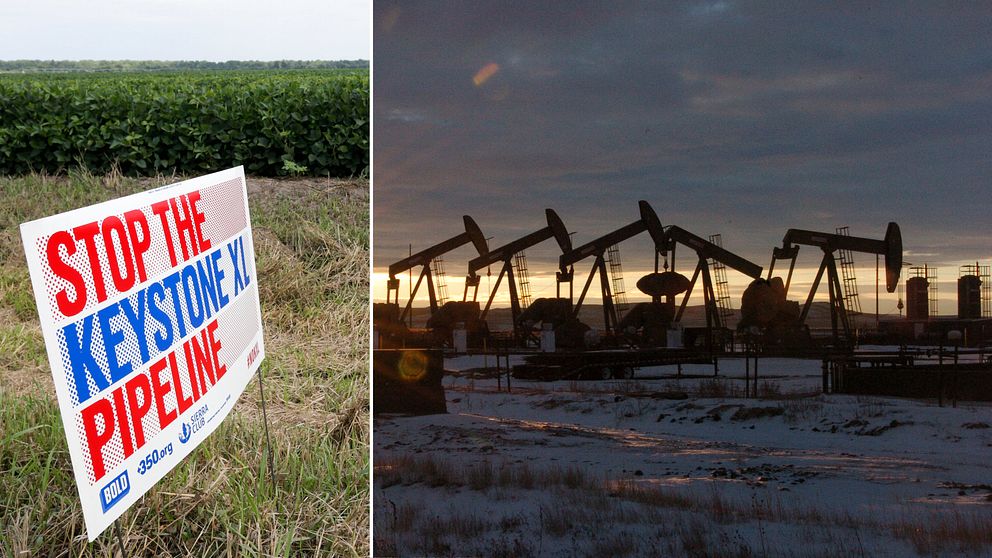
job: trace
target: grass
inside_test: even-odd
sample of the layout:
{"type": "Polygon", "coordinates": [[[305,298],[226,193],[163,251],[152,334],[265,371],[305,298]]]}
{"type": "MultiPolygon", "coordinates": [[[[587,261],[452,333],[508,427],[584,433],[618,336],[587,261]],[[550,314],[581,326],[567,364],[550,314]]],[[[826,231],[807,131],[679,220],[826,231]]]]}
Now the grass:
{"type": "Polygon", "coordinates": [[[824,406],[822,396],[813,397],[782,401],[780,404],[784,411],[784,421],[788,424],[795,424],[805,421],[812,421],[822,418],[824,414],[824,406]]]}
{"type": "Polygon", "coordinates": [[[597,486],[598,482],[587,475],[582,469],[575,467],[556,467],[534,468],[525,464],[509,465],[497,465],[488,461],[482,461],[469,467],[457,469],[437,458],[407,454],[400,454],[377,459],[375,466],[376,483],[382,488],[420,483],[433,487],[466,487],[478,491],[494,488],[517,488],[528,489],[552,486],[564,486],[572,489],[597,486]]]}
{"type": "MultiPolygon", "coordinates": [[[[252,382],[218,430],[118,520],[127,556],[361,556],[369,554],[368,443],[368,181],[294,180],[248,180],[267,356],[262,366],[278,488],[273,491],[262,456],[264,446],[257,379],[252,382]]],[[[172,182],[182,178],[127,179],[114,172],[103,177],[73,170],[68,176],[0,177],[0,387],[0,556],[115,556],[117,546],[109,531],[88,544],[17,228],[22,222],[172,182]]]]}
{"type": "Polygon", "coordinates": [[[938,555],[942,552],[950,551],[963,555],[981,555],[992,550],[992,522],[988,518],[955,511],[950,513],[933,513],[920,517],[905,517],[892,526],[893,535],[910,541],[918,554],[925,555],[938,555]]]}

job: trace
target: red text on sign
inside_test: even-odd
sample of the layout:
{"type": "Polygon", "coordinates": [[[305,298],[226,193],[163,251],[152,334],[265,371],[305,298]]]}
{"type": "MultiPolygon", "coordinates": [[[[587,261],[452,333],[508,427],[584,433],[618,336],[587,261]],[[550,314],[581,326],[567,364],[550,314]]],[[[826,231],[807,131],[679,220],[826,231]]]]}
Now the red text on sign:
{"type": "Polygon", "coordinates": [[[174,267],[179,263],[175,247],[178,243],[182,252],[182,261],[186,261],[211,247],[211,242],[203,236],[202,227],[205,217],[197,206],[200,199],[200,193],[196,191],[189,194],[155,203],[151,206],[153,212],[158,215],[165,235],[171,262],[174,267]],[[174,238],[170,229],[170,220],[176,227],[176,238],[174,238]]]}
{"type": "Polygon", "coordinates": [[[142,422],[154,403],[158,415],[160,431],[164,429],[185,412],[223,377],[228,368],[219,359],[221,343],[215,336],[218,321],[214,320],[180,347],[152,364],[148,369],[134,376],[112,391],[109,397],[101,398],[81,410],[81,414],[86,442],[91,458],[95,481],[105,476],[104,449],[115,437],[120,437],[125,459],[146,444],[142,422]],[[184,392],[178,358],[185,358],[186,371],[189,381],[189,393],[184,392]],[[173,391],[177,406],[171,406],[165,397],[173,391]]]}
{"type": "Polygon", "coordinates": [[[102,244],[109,264],[111,282],[118,292],[125,291],[147,279],[144,256],[150,246],[151,238],[148,222],[141,210],[132,210],[124,213],[124,221],[115,215],[67,230],[58,231],[49,237],[46,248],[46,255],[49,266],[55,274],[70,284],[72,296],[68,287],[57,292],[55,298],[59,311],[67,317],[76,315],[85,308],[88,296],[95,296],[98,302],[107,300],[107,278],[104,276],[97,244],[102,244]],[[88,264],[82,269],[76,269],[63,259],[63,249],[67,258],[71,257],[80,249],[84,250],[88,264]],[[94,293],[88,293],[83,277],[84,272],[93,276],[94,293]]]}

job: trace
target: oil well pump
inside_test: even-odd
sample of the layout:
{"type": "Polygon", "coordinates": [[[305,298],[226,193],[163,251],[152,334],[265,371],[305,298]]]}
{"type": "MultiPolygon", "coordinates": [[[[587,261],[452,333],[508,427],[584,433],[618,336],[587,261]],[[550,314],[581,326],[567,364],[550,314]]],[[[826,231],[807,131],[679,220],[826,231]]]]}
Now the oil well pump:
{"type": "Polygon", "coordinates": [[[478,271],[491,265],[502,263],[502,267],[485,306],[480,315],[480,320],[485,320],[504,277],[507,278],[511,307],[511,312],[515,337],[520,337],[518,320],[523,310],[528,304],[529,295],[527,291],[526,266],[523,251],[553,237],[563,252],[571,251],[571,239],[563,223],[557,214],[550,208],[545,210],[547,226],[497,248],[492,249],[471,260],[469,264],[466,290],[463,299],[467,301],[469,284],[473,287],[472,300],[476,300],[480,278],[478,271]]]}
{"type": "MultiPolygon", "coordinates": [[[[695,252],[698,261],[691,279],[686,284],[682,301],[674,320],[675,325],[680,323],[697,281],[701,276],[706,322],[706,337],[705,341],[707,349],[712,349],[714,328],[723,325],[717,302],[712,276],[710,270],[710,261],[716,262],[739,272],[753,279],[761,278],[762,267],[718,245],[677,226],[672,225],[665,228],[663,252],[667,261],[671,257],[672,265],[671,273],[675,272],[675,247],[680,244],[695,252]]],[[[655,287],[653,291],[639,282],[639,287],[647,294],[659,293],[669,295],[678,294],[677,289],[669,287],[666,293],[662,288],[655,287]]],[[[649,285],[652,274],[641,279],[649,285]]],[[[653,275],[661,280],[665,277],[665,273],[653,275]]],[[[660,280],[654,284],[663,284],[660,280]]],[[[673,283],[670,279],[667,283],[673,283]]]]}
{"type": "Polygon", "coordinates": [[[575,263],[591,256],[595,256],[594,264],[574,310],[576,318],[595,276],[599,275],[603,297],[604,325],[616,335],[630,329],[642,331],[640,343],[650,345],[667,344],[666,333],[669,327],[680,322],[696,282],[702,277],[704,300],[707,324],[707,347],[711,344],[711,330],[721,323],[708,262],[717,262],[754,278],[761,277],[761,267],[729,251],[678,226],[664,226],[649,203],[643,200],[639,202],[640,219],[579,247],[561,256],[559,264],[559,276],[569,276],[575,263]],[[618,244],[642,232],[648,232],[654,242],[655,271],[641,278],[637,283],[639,290],[652,297],[651,303],[639,303],[623,316],[619,315],[607,270],[607,252],[618,244]],[[694,251],[699,260],[691,280],[675,271],[675,250],[680,244],[694,251]],[[685,292],[677,313],[675,310],[674,298],[685,292]],[[663,255],[665,263],[664,271],[660,271],[660,259],[663,255]]]}
{"type": "Polygon", "coordinates": [[[648,232],[654,241],[656,254],[664,244],[664,230],[657,215],[648,202],[642,200],[638,202],[640,214],[640,219],[569,251],[564,252],[559,259],[558,282],[570,282],[573,276],[574,264],[591,256],[595,259],[587,280],[573,309],[573,316],[577,318],[592,282],[598,274],[601,284],[604,318],[604,326],[607,331],[615,331],[619,328],[620,317],[615,299],[617,294],[611,286],[610,276],[607,270],[607,253],[617,245],[622,242],[644,232],[648,232]]]}
{"type": "Polygon", "coordinates": [[[463,216],[465,232],[457,235],[392,264],[388,267],[389,278],[387,284],[387,303],[399,304],[399,281],[397,275],[418,266],[423,268],[416,283],[411,292],[410,297],[399,319],[404,322],[411,309],[412,303],[422,283],[426,277],[431,315],[438,311],[440,301],[437,291],[436,278],[431,266],[432,262],[441,256],[471,242],[481,256],[487,252],[485,239],[479,227],[469,215],[463,216]]]}
{"type": "MultiPolygon", "coordinates": [[[[412,305],[422,284],[426,281],[430,310],[430,317],[427,324],[430,329],[435,326],[434,322],[438,321],[440,310],[447,315],[449,303],[445,304],[439,287],[442,280],[440,266],[440,257],[470,242],[480,255],[486,253],[486,241],[479,227],[470,216],[464,215],[463,219],[465,231],[455,236],[422,250],[390,265],[388,269],[389,277],[387,281],[387,300],[385,304],[375,304],[373,317],[376,328],[385,346],[406,345],[408,332],[405,324],[412,311],[412,305]],[[412,288],[407,302],[401,313],[399,309],[399,274],[419,266],[423,266],[418,278],[412,288]]],[[[441,332],[440,337],[445,338],[449,332],[441,332]]],[[[435,340],[428,340],[428,344],[433,346],[435,340]]]]}
{"type": "Polygon", "coordinates": [[[748,287],[742,300],[742,325],[772,326],[787,313],[781,310],[788,302],[787,297],[800,245],[819,247],[824,254],[810,291],[796,321],[800,327],[804,325],[820,283],[826,273],[829,293],[832,335],[835,347],[851,339],[851,328],[844,302],[844,292],[838,272],[835,254],[839,249],[885,256],[886,291],[892,294],[897,288],[902,265],[902,240],[900,230],[896,223],[890,221],[883,240],[879,240],[791,228],[784,236],[782,246],[774,248],[767,281],[756,281],[748,287]],[[780,278],[771,276],[778,259],[790,259],[789,271],[783,287],[780,278]]]}

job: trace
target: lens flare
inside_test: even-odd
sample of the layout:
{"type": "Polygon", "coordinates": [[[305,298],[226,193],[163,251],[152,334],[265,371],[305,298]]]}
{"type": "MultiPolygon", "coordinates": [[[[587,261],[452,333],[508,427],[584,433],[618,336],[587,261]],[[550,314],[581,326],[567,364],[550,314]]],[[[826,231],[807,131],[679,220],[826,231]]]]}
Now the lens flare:
{"type": "Polygon", "coordinates": [[[477,72],[473,78],[473,83],[478,87],[482,85],[494,75],[498,72],[500,68],[498,64],[494,63],[489,63],[484,66],[477,72]]]}
{"type": "Polygon", "coordinates": [[[402,380],[412,382],[417,381],[424,377],[427,373],[428,359],[427,355],[420,351],[405,351],[398,364],[397,368],[399,376],[402,380]]]}

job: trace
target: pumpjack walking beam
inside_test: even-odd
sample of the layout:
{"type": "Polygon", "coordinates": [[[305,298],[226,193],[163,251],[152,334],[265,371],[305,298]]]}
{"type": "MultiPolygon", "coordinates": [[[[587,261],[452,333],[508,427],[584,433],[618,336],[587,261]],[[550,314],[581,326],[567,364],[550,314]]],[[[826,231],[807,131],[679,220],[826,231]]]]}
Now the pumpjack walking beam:
{"type": "Polygon", "coordinates": [[[612,330],[617,326],[619,319],[613,299],[604,255],[610,247],[646,231],[650,234],[656,244],[656,254],[664,243],[664,230],[657,215],[648,202],[639,200],[640,219],[570,251],[563,253],[559,260],[559,269],[558,276],[571,279],[574,264],[590,256],[595,256],[595,260],[587,280],[573,311],[575,317],[577,317],[593,279],[599,274],[603,297],[604,324],[607,330],[612,330]]]}
{"type": "Polygon", "coordinates": [[[830,299],[832,334],[835,345],[840,342],[842,329],[844,339],[850,339],[850,325],[844,303],[844,295],[837,269],[834,252],[838,250],[845,250],[884,255],[886,272],[886,291],[892,294],[897,288],[902,265],[902,241],[899,226],[894,222],[889,222],[884,240],[877,240],[851,236],[796,229],[789,229],[784,237],[782,247],[775,247],[767,278],[771,279],[775,264],[777,259],[790,259],[790,265],[785,285],[786,293],[788,293],[800,245],[818,246],[823,251],[823,258],[800,316],[800,323],[805,322],[821,280],[826,271],[830,299]]]}
{"type": "Polygon", "coordinates": [[[435,313],[438,309],[438,297],[435,289],[434,278],[431,269],[431,261],[440,256],[471,242],[481,256],[487,252],[485,239],[479,227],[469,215],[463,216],[465,232],[441,242],[390,265],[388,269],[389,277],[387,284],[387,302],[399,303],[399,279],[395,276],[416,266],[424,266],[408,300],[399,320],[405,321],[422,282],[426,277],[431,314],[435,313]]]}
{"type": "MultiPolygon", "coordinates": [[[[469,280],[474,281],[475,290],[473,294],[472,301],[477,297],[479,277],[477,271],[490,265],[502,262],[502,267],[495,285],[481,314],[479,319],[485,319],[501,284],[503,277],[507,277],[510,296],[512,317],[515,333],[517,332],[517,321],[522,310],[513,269],[513,261],[514,255],[548,239],[554,238],[563,252],[571,251],[571,239],[562,221],[550,207],[546,212],[547,226],[543,228],[500,247],[491,250],[470,261],[468,271],[469,280]]],[[[468,289],[462,297],[467,300],[468,289]]]]}
{"type": "Polygon", "coordinates": [[[719,313],[708,261],[712,259],[740,272],[753,279],[760,278],[762,271],[761,267],[715,244],[677,226],[672,225],[665,228],[665,242],[664,249],[674,251],[676,242],[696,252],[698,260],[696,268],[675,318],[676,323],[680,322],[697,280],[702,275],[704,305],[707,330],[707,348],[712,348],[711,332],[715,324],[719,323],[719,313]]]}

